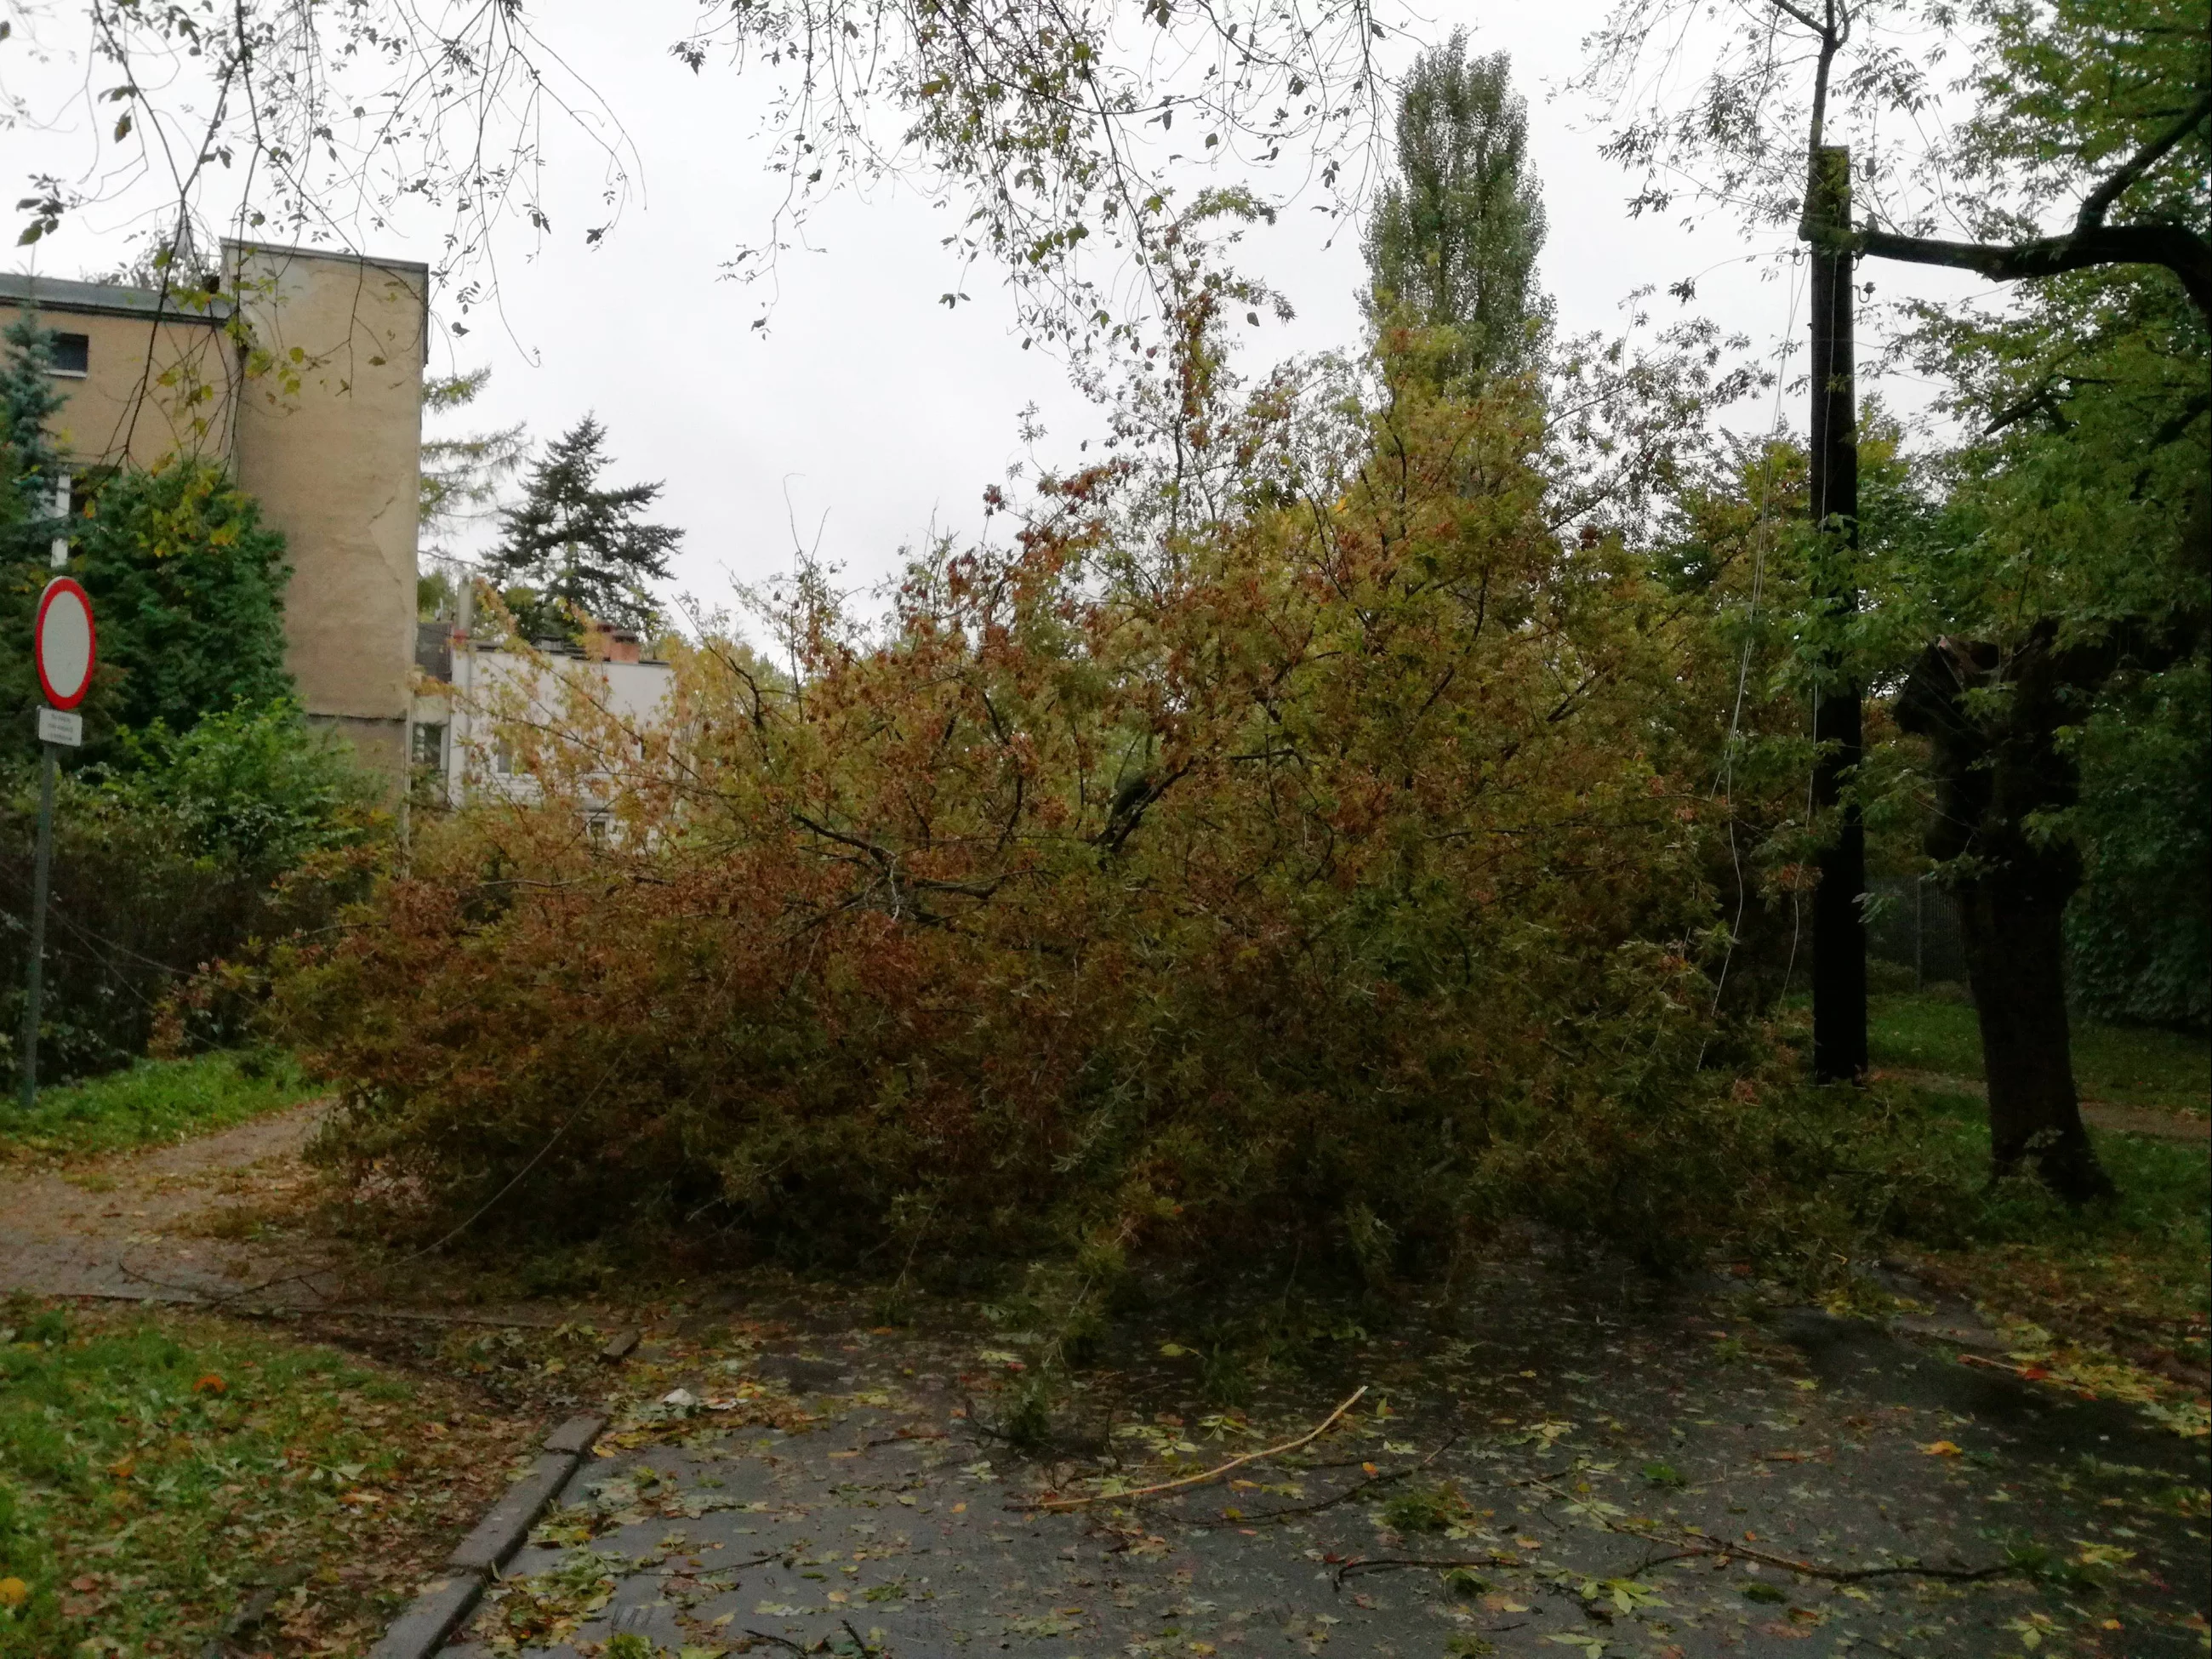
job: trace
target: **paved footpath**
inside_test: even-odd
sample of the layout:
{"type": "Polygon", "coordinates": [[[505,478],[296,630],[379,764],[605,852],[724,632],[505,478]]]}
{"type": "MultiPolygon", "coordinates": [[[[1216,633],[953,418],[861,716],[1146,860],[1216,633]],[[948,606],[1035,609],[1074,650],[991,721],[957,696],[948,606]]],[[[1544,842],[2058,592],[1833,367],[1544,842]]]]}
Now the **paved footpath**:
{"type": "Polygon", "coordinates": [[[1195,1360],[1159,1355],[1159,1331],[1086,1375],[1057,1422],[1061,1444],[1037,1459],[1017,1455],[987,1431],[1015,1351],[989,1341],[826,1326],[701,1346],[682,1394],[609,1432],[447,1659],[527,1653],[839,1653],[896,1659],[1002,1651],[1054,1659],[1222,1655],[2198,1655],[2208,1646],[2205,1443],[2158,1431],[2116,1403],[2075,1400],[1959,1359],[1959,1349],[1802,1310],[1759,1313],[1723,1286],[1662,1292],[1634,1278],[1502,1271],[1462,1301],[1450,1332],[1355,1340],[1320,1373],[1264,1391],[1239,1424],[1195,1398],[1195,1360]],[[1182,1492],[1052,1512],[1039,1498],[1145,1484],[1295,1437],[1360,1383],[1370,1391],[1335,1429],[1306,1446],[1182,1492]],[[2040,1576],[1963,1577],[2028,1559],[2040,1576]]]}
{"type": "Polygon", "coordinates": [[[308,1178],[299,1154],[318,1125],[325,1103],[316,1101],[178,1145],[118,1152],[64,1167],[0,1166],[0,1289],[40,1294],[217,1302],[248,1292],[257,1304],[313,1305],[340,1283],[335,1249],[289,1235],[278,1241],[253,1237],[252,1206],[284,1201],[308,1178]],[[226,1211],[248,1224],[222,1225],[226,1211]]]}

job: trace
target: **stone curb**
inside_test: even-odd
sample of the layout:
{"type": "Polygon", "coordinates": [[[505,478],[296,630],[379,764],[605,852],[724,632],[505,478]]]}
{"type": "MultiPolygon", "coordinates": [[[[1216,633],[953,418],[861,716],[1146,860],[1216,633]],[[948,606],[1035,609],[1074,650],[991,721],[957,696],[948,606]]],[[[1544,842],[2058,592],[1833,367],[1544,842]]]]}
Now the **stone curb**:
{"type": "Polygon", "coordinates": [[[539,1516],[568,1481],[608,1422],[604,1414],[583,1413],[567,1419],[544,1438],[542,1453],[529,1473],[512,1486],[451,1553],[445,1576],[428,1584],[392,1623],[370,1652],[368,1659],[430,1659],[473,1610],[489,1579],[520,1547],[539,1516]]]}
{"type": "Polygon", "coordinates": [[[454,1548],[447,1563],[449,1571],[489,1575],[510,1558],[520,1547],[535,1521],[575,1468],[580,1455],[574,1452],[545,1452],[538,1458],[530,1473],[514,1484],[454,1548]]]}

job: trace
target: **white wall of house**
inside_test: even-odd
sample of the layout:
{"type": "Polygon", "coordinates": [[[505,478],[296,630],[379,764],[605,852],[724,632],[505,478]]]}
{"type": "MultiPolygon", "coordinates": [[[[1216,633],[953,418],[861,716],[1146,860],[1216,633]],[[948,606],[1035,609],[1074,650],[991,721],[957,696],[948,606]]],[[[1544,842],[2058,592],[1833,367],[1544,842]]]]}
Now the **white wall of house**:
{"type": "Polygon", "coordinates": [[[520,651],[461,638],[453,641],[447,681],[430,680],[416,703],[416,772],[441,779],[443,799],[452,805],[487,799],[528,799],[538,793],[538,781],[514,765],[512,746],[501,738],[501,723],[517,719],[556,732],[565,725],[571,698],[580,688],[591,702],[634,730],[656,726],[666,719],[674,671],[666,661],[594,659],[557,653],[520,651]]]}

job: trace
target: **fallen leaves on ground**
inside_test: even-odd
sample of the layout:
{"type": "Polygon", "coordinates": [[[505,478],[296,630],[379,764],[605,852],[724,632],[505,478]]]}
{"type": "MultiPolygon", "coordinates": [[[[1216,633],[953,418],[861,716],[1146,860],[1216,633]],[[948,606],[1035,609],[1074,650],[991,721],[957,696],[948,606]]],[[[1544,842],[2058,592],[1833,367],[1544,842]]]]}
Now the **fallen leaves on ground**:
{"type": "Polygon", "coordinates": [[[254,1651],[284,1656],[358,1654],[503,1486],[511,1456],[528,1444],[533,1422],[483,1410],[480,1395],[442,1379],[398,1373],[249,1322],[170,1310],[115,1310],[15,1299],[0,1322],[0,1656],[47,1659],[101,1642],[100,1652],[197,1651],[244,1607],[260,1606],[254,1651]],[[445,1435],[416,1432],[425,1419],[444,1419],[445,1435]]]}

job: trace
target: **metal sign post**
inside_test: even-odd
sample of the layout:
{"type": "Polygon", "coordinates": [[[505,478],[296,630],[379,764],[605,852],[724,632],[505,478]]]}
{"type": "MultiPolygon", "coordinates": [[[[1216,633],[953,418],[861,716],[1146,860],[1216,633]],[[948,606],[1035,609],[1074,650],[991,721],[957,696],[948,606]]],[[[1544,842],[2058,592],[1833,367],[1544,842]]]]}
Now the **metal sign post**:
{"type": "Polygon", "coordinates": [[[81,585],[66,576],[53,579],[43,592],[35,617],[34,656],[39,679],[49,705],[38,712],[42,763],[20,1068],[21,1101],[27,1111],[36,1103],[39,1035],[41,1016],[44,938],[50,885],[54,795],[58,749],[82,744],[82,719],[76,711],[89,687],[96,661],[96,633],[89,597],[81,585]]]}

